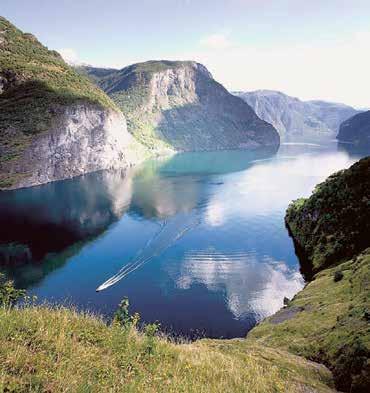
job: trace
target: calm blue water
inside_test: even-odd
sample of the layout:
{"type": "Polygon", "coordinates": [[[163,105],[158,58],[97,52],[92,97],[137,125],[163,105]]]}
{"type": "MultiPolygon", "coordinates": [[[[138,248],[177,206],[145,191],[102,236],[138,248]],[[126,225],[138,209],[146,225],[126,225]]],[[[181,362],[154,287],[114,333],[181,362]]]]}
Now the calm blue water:
{"type": "Polygon", "coordinates": [[[128,295],[132,312],[139,312],[145,322],[160,321],[163,329],[188,336],[233,337],[242,336],[261,319],[275,312],[282,306],[284,296],[291,298],[303,285],[293,244],[284,225],[285,210],[291,200],[303,196],[309,196],[315,185],[337,170],[348,167],[362,155],[341,150],[333,142],[325,145],[283,144],[277,153],[234,151],[207,153],[188,153],[146,163],[129,171],[103,172],[23,190],[0,193],[0,243],[16,242],[28,246],[32,255],[32,262],[5,271],[21,287],[25,287],[42,302],[72,303],[78,307],[111,316],[122,298],[128,295]]]}

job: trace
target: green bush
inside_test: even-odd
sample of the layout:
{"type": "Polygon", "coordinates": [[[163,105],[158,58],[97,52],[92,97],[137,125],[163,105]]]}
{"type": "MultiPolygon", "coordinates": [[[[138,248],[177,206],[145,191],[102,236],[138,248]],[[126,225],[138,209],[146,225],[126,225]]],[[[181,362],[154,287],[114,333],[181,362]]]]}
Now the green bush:
{"type": "Polygon", "coordinates": [[[342,280],[343,276],[343,273],[341,271],[337,270],[336,272],[335,270],[334,277],[334,282],[338,282],[338,281],[342,280]]]}
{"type": "Polygon", "coordinates": [[[26,292],[25,290],[17,289],[14,287],[14,283],[10,280],[6,280],[4,275],[0,272],[0,307],[5,307],[7,308],[12,307],[21,299],[27,299],[26,292]]]}
{"type": "Polygon", "coordinates": [[[129,299],[126,297],[122,299],[114,316],[113,323],[117,324],[127,329],[132,328],[136,328],[140,320],[140,315],[137,313],[130,315],[129,310],[129,299]]]}

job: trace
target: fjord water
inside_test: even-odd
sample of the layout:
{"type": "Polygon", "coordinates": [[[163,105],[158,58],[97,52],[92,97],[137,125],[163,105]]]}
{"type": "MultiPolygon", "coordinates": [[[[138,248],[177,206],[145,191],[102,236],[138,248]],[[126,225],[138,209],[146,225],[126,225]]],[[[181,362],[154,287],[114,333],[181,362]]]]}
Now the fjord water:
{"type": "Polygon", "coordinates": [[[106,171],[28,189],[0,193],[0,243],[18,243],[27,247],[32,261],[3,269],[16,283],[38,297],[39,302],[47,301],[72,305],[111,317],[122,297],[129,296],[132,312],[139,312],[144,322],[160,321],[163,330],[187,336],[230,337],[242,336],[261,319],[277,311],[283,304],[284,297],[291,298],[304,284],[292,241],[284,225],[285,210],[292,199],[310,195],[315,185],[337,170],[347,168],[364,154],[340,149],[334,141],[321,144],[283,144],[278,151],[228,151],[180,154],[167,158],[149,161],[139,167],[124,171],[106,171]]]}

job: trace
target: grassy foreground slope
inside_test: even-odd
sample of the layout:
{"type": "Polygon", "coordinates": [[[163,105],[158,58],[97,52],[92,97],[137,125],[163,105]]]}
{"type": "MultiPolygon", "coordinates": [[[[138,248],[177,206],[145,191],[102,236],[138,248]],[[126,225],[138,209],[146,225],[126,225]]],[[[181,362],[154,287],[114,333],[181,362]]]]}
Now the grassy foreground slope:
{"type": "Polygon", "coordinates": [[[370,283],[370,249],[355,258],[343,263],[338,267],[329,268],[322,271],[283,309],[260,324],[249,333],[248,338],[256,339],[258,343],[272,347],[281,348],[315,361],[326,364],[332,371],[337,388],[342,391],[359,392],[366,392],[370,384],[370,365],[369,361],[370,351],[369,305],[370,283]],[[338,276],[338,272],[344,276],[341,280],[335,281],[338,276]]]}
{"type": "Polygon", "coordinates": [[[49,309],[45,307],[31,307],[21,310],[0,307],[0,392],[198,392],[251,392],[255,393],[292,392],[330,392],[331,376],[326,368],[284,351],[268,348],[247,340],[203,340],[188,344],[174,344],[165,339],[138,332],[135,328],[126,329],[116,324],[108,326],[97,317],[80,314],[68,309],[49,309]]]}
{"type": "Polygon", "coordinates": [[[293,298],[286,307],[254,328],[248,336],[263,345],[284,349],[312,360],[325,364],[332,370],[336,386],[340,391],[359,392],[367,392],[370,384],[370,247],[370,194],[370,158],[366,158],[353,165],[350,169],[337,173],[318,186],[312,196],[306,200],[297,200],[289,207],[286,217],[287,224],[295,240],[297,249],[302,256],[305,270],[312,279],[304,289],[293,298]]]}

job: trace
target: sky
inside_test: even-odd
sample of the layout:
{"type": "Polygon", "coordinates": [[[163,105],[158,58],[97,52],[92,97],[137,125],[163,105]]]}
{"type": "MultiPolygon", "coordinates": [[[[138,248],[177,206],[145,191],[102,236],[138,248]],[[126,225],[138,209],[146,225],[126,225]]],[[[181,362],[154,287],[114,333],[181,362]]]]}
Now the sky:
{"type": "Polygon", "coordinates": [[[370,0],[172,0],[0,0],[0,14],[8,19],[23,31],[33,33],[47,47],[58,50],[67,61],[106,67],[121,68],[132,63],[155,59],[184,60],[195,60],[205,65],[217,80],[230,90],[247,91],[262,89],[278,90],[301,99],[320,99],[337,102],[341,102],[361,108],[370,108],[370,0]]]}

